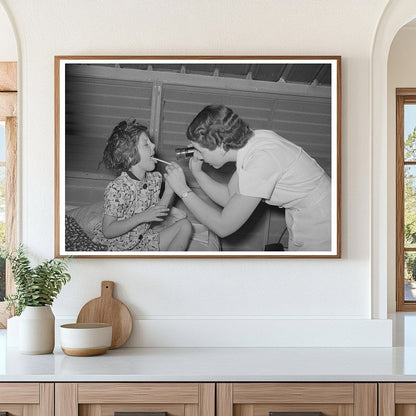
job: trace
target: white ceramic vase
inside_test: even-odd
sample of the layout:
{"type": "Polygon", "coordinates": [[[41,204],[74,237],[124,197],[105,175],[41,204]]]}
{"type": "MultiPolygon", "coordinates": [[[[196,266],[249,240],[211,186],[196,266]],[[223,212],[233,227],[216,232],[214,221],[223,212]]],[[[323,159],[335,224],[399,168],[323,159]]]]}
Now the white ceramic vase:
{"type": "Polygon", "coordinates": [[[26,306],[21,315],[19,321],[19,351],[24,354],[48,354],[53,352],[55,339],[55,318],[50,306],[26,306]]]}

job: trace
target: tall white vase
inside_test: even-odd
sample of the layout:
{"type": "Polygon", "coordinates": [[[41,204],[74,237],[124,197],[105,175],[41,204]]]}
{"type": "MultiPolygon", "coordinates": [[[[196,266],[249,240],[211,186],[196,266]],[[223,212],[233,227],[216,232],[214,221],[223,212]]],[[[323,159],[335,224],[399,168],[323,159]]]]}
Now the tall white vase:
{"type": "Polygon", "coordinates": [[[55,318],[50,306],[26,306],[21,315],[19,321],[19,351],[24,354],[48,354],[53,352],[55,337],[55,318]]]}

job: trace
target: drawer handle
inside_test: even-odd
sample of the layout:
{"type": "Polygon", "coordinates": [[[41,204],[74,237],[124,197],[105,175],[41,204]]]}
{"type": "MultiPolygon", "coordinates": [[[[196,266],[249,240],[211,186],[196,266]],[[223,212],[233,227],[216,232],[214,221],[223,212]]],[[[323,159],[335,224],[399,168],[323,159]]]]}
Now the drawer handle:
{"type": "Polygon", "coordinates": [[[269,416],[323,416],[322,412],[313,412],[315,411],[309,412],[302,412],[296,411],[290,412],[292,411],[286,412],[288,411],[284,412],[269,412],[269,416]]]}
{"type": "Polygon", "coordinates": [[[115,411],[114,416],[167,416],[167,412],[162,412],[164,411],[159,412],[143,411],[139,411],[135,412],[116,412],[115,411]]]}

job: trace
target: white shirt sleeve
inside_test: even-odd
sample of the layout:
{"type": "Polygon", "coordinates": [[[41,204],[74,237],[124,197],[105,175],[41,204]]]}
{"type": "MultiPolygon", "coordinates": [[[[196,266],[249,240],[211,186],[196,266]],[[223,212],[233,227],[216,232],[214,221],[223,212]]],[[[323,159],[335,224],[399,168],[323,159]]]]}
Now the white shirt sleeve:
{"type": "Polygon", "coordinates": [[[274,192],[277,183],[282,173],[282,169],[278,161],[268,152],[264,150],[257,150],[244,160],[244,161],[241,167],[238,171],[239,185],[240,194],[254,197],[258,197],[268,200],[274,192]]]}

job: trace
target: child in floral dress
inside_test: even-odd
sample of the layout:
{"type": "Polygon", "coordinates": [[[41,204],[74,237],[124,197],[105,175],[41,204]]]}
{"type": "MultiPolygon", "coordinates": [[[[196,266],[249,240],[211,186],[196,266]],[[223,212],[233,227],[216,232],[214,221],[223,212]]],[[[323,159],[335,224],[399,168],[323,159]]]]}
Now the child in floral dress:
{"type": "Polygon", "coordinates": [[[166,219],[170,210],[168,206],[173,196],[173,192],[167,183],[161,200],[159,196],[162,183],[162,175],[158,172],[154,172],[156,162],[153,157],[155,148],[148,135],[147,128],[134,120],[127,120],[118,124],[114,129],[108,141],[104,151],[103,162],[107,168],[121,172],[119,176],[107,185],[104,196],[104,213],[102,222],[98,224],[94,230],[94,242],[106,245],[110,251],[183,251],[187,249],[192,233],[192,225],[183,215],[174,222],[165,222],[167,227],[155,227],[166,219]]]}

